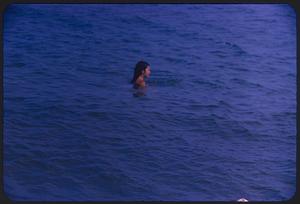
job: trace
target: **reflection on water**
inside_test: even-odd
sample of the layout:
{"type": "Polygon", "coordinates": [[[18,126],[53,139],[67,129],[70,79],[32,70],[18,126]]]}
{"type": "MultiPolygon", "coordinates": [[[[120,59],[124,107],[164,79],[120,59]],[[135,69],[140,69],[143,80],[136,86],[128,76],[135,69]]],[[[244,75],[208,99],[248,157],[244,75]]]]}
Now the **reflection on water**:
{"type": "Polygon", "coordinates": [[[146,94],[146,90],[147,92],[148,85],[145,86],[147,87],[139,87],[135,85],[133,87],[133,95],[134,97],[138,97],[145,96],[146,94]]]}
{"type": "Polygon", "coordinates": [[[133,94],[134,97],[141,97],[146,95],[147,94],[143,91],[137,90],[139,91],[137,91],[134,93],[133,94]]]}

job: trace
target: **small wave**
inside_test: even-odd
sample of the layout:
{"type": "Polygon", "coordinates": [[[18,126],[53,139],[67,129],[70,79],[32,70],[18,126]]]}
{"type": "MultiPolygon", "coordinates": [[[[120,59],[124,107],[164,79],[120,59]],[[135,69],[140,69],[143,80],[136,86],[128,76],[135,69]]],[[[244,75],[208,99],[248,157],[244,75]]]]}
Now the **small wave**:
{"type": "Polygon", "coordinates": [[[124,38],[120,40],[123,42],[126,43],[136,43],[136,39],[130,38],[124,38]]]}
{"type": "Polygon", "coordinates": [[[280,113],[275,113],[271,114],[274,119],[283,121],[290,117],[294,119],[296,119],[296,112],[282,112],[280,113]]]}
{"type": "Polygon", "coordinates": [[[231,49],[237,53],[235,54],[239,54],[243,55],[248,53],[238,45],[234,43],[232,43],[225,41],[226,42],[222,41],[221,42],[217,42],[217,44],[225,45],[227,47],[231,49]]]}
{"type": "Polygon", "coordinates": [[[209,109],[214,109],[218,108],[218,105],[212,105],[214,104],[208,105],[194,104],[190,105],[189,104],[188,108],[193,110],[202,109],[206,109],[204,110],[209,109]]]}
{"type": "Polygon", "coordinates": [[[297,75],[293,73],[289,73],[285,75],[288,77],[293,78],[297,77],[295,76],[297,75]]]}
{"type": "Polygon", "coordinates": [[[263,88],[264,86],[260,84],[252,82],[246,80],[244,79],[234,78],[229,81],[231,81],[238,84],[239,85],[243,85],[248,86],[254,88],[263,88]]]}
{"type": "Polygon", "coordinates": [[[94,111],[89,111],[85,113],[88,114],[86,115],[100,119],[101,118],[109,118],[109,117],[108,113],[104,112],[94,111]]]}
{"type": "Polygon", "coordinates": [[[18,102],[22,102],[26,100],[26,97],[16,96],[14,97],[5,97],[4,99],[6,100],[18,102]]]}
{"type": "Polygon", "coordinates": [[[219,120],[225,120],[226,119],[223,115],[223,117],[218,115],[214,113],[211,113],[210,116],[219,120]]]}
{"type": "Polygon", "coordinates": [[[24,63],[21,62],[17,63],[13,63],[8,66],[19,68],[25,67],[27,65],[24,63]]]}
{"type": "Polygon", "coordinates": [[[180,33],[177,35],[186,39],[193,40],[198,40],[199,38],[199,34],[196,32],[192,32],[194,33],[180,33]]]}
{"type": "Polygon", "coordinates": [[[228,103],[222,100],[219,100],[218,105],[220,106],[224,106],[231,109],[232,107],[233,106],[228,103]]]}
{"type": "Polygon", "coordinates": [[[184,63],[188,62],[184,59],[172,57],[168,56],[169,57],[164,57],[165,60],[169,62],[177,64],[178,63],[184,63]]]}
{"type": "Polygon", "coordinates": [[[271,24],[275,23],[278,21],[276,19],[272,19],[262,18],[251,18],[253,19],[249,19],[249,23],[254,22],[259,22],[262,23],[260,22],[271,24]]]}
{"type": "Polygon", "coordinates": [[[246,68],[238,67],[234,68],[235,70],[245,72],[249,72],[250,70],[246,68]]]}
{"type": "Polygon", "coordinates": [[[100,88],[105,88],[106,86],[106,84],[104,83],[87,83],[87,85],[88,85],[100,88]]]}
{"type": "Polygon", "coordinates": [[[211,54],[214,54],[218,56],[218,57],[225,58],[227,55],[228,54],[224,51],[218,50],[214,50],[216,51],[210,51],[211,54]]]}
{"type": "Polygon", "coordinates": [[[261,122],[257,121],[253,120],[255,121],[251,120],[247,120],[240,122],[245,125],[253,127],[253,126],[256,127],[262,127],[263,125],[261,122]]]}
{"type": "Polygon", "coordinates": [[[178,85],[182,82],[182,79],[175,79],[177,78],[173,79],[165,78],[158,79],[156,78],[157,79],[152,79],[151,82],[149,80],[149,85],[153,86],[166,87],[174,87],[178,85]]]}
{"type": "Polygon", "coordinates": [[[220,85],[212,82],[201,80],[193,80],[190,82],[194,83],[206,86],[210,88],[216,88],[214,89],[220,88],[224,88],[220,85]]]}
{"type": "Polygon", "coordinates": [[[166,87],[175,86],[179,85],[182,81],[178,76],[173,74],[172,72],[160,70],[161,71],[156,71],[155,75],[152,76],[148,83],[150,84],[148,85],[155,86],[166,87]]]}
{"type": "Polygon", "coordinates": [[[76,70],[81,72],[85,72],[93,74],[99,74],[97,71],[97,69],[94,70],[88,67],[81,67],[81,66],[76,69],[76,70]]]}
{"type": "Polygon", "coordinates": [[[139,16],[137,16],[133,19],[137,20],[135,21],[144,25],[150,25],[154,24],[154,22],[150,20],[148,19],[150,18],[146,18],[139,16]]]}
{"type": "Polygon", "coordinates": [[[130,25],[131,24],[135,25],[138,24],[145,26],[145,25],[150,26],[148,25],[152,25],[156,24],[154,22],[139,15],[136,15],[130,18],[120,17],[119,20],[121,23],[128,24],[130,25]]]}

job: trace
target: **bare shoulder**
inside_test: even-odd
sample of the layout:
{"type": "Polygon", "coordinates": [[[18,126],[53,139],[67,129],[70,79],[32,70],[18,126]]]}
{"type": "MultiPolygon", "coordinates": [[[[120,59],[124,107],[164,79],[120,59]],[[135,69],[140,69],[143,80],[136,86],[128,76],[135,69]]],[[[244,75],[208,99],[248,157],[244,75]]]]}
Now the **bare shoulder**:
{"type": "Polygon", "coordinates": [[[140,86],[141,87],[145,87],[145,81],[143,79],[139,78],[136,80],[136,84],[140,86]]]}

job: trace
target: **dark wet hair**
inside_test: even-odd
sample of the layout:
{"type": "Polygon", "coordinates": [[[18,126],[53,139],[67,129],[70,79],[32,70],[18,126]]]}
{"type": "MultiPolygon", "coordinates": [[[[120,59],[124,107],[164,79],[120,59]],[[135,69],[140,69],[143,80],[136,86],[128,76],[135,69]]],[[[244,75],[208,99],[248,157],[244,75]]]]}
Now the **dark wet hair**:
{"type": "Polygon", "coordinates": [[[135,67],[133,79],[132,78],[131,83],[135,83],[135,82],[137,79],[147,67],[148,66],[150,66],[150,64],[144,61],[139,61],[136,65],[135,67]]]}

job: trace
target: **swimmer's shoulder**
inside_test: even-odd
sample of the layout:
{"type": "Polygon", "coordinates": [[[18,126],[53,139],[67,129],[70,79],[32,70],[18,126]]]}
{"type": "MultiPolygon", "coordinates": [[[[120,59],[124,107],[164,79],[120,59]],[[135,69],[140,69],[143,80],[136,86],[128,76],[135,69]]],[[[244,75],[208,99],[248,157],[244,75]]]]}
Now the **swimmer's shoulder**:
{"type": "Polygon", "coordinates": [[[144,87],[146,86],[145,81],[142,79],[138,78],[135,83],[135,86],[144,87]]]}

